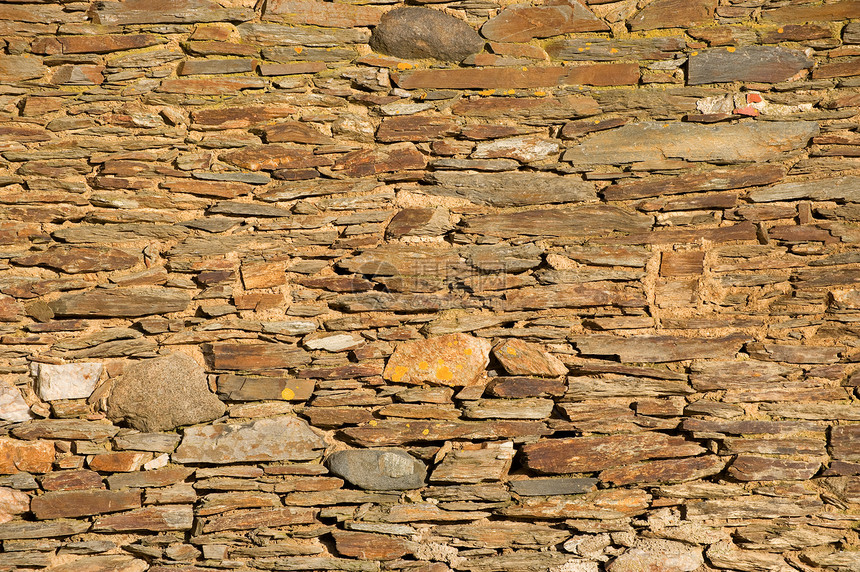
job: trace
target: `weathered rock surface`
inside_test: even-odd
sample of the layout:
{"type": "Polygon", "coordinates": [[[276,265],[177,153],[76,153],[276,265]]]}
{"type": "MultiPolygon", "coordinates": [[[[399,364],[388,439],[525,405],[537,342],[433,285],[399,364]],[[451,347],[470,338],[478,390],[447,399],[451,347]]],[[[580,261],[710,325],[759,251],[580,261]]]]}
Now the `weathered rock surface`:
{"type": "Polygon", "coordinates": [[[78,294],[66,294],[48,304],[56,317],[75,316],[112,317],[134,317],[184,311],[190,301],[190,295],[178,289],[147,287],[119,288],[107,290],[93,290],[78,294]]]}
{"type": "Polygon", "coordinates": [[[301,419],[294,417],[274,417],[241,423],[222,423],[204,426],[192,427],[185,430],[182,441],[171,458],[177,463],[204,463],[221,464],[239,462],[290,460],[309,460],[319,458],[324,444],[321,438],[301,419]]]}
{"type": "Polygon", "coordinates": [[[747,46],[738,48],[732,47],[701,51],[695,56],[691,57],[688,63],[688,85],[737,81],[750,81],[776,83],[790,79],[802,70],[812,67],[813,63],[803,52],[778,47],[764,46],[747,46]]]}
{"type": "Polygon", "coordinates": [[[335,452],[326,459],[326,465],[332,473],[343,478],[352,484],[366,490],[409,490],[423,487],[426,481],[427,469],[423,463],[410,455],[403,449],[389,448],[385,449],[355,449],[335,452]]]}
{"type": "Polygon", "coordinates": [[[124,420],[137,430],[147,432],[167,431],[182,426],[207,422],[222,416],[226,409],[225,405],[209,390],[204,371],[194,359],[184,353],[174,353],[167,356],[138,362],[126,367],[121,378],[114,382],[108,406],[108,414],[112,420],[124,420]]]}
{"type": "Polygon", "coordinates": [[[488,341],[463,334],[452,334],[448,335],[408,342],[399,345],[387,363],[383,375],[387,379],[396,383],[416,383],[427,382],[438,385],[457,386],[468,386],[481,384],[481,378],[489,362],[490,345],[488,341]]]}
{"type": "Polygon", "coordinates": [[[375,28],[370,40],[370,46],[377,52],[401,58],[433,58],[438,60],[458,62],[482,49],[483,42],[475,30],[464,21],[436,10],[419,7],[401,7],[386,13],[375,28]]]}
{"type": "Polygon", "coordinates": [[[609,29],[608,25],[599,19],[582,5],[575,2],[561,2],[553,5],[535,6],[524,4],[516,4],[508,6],[497,15],[485,23],[481,28],[481,35],[490,40],[505,42],[527,42],[534,38],[543,38],[575,32],[604,31],[609,29]]]}
{"type": "Polygon", "coordinates": [[[790,122],[744,123],[714,126],[674,123],[644,122],[625,126],[587,136],[583,143],[568,149],[561,159],[576,164],[619,164],[646,161],[659,161],[672,158],[694,161],[709,161],[725,163],[758,162],[775,159],[803,146],[818,132],[818,125],[813,122],[790,122]]]}
{"type": "Polygon", "coordinates": [[[84,363],[60,364],[36,364],[37,388],[40,398],[46,401],[51,401],[63,399],[81,399],[89,398],[96,386],[102,373],[103,367],[100,362],[88,362],[84,363]]]}
{"type": "Polygon", "coordinates": [[[585,202],[595,200],[596,192],[593,183],[580,180],[572,176],[561,176],[549,174],[516,172],[506,173],[471,173],[439,171],[430,174],[429,181],[436,184],[423,191],[436,195],[463,197],[475,203],[501,207],[534,205],[556,203],[585,202]]]}

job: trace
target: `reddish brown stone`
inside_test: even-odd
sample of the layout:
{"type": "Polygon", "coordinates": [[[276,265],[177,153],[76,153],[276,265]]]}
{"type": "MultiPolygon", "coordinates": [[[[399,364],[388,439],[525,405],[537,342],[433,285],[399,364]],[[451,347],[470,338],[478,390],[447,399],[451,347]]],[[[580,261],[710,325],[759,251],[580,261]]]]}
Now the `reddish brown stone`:
{"type": "Polygon", "coordinates": [[[391,145],[369,150],[360,150],[349,153],[337,160],[333,168],[350,177],[362,177],[375,175],[383,173],[414,169],[423,169],[427,163],[426,157],[411,143],[397,143],[391,145]]]}
{"type": "Polygon", "coordinates": [[[639,64],[630,64],[594,64],[572,67],[540,67],[519,69],[495,68],[438,70],[422,70],[400,74],[393,74],[392,78],[399,87],[406,89],[431,88],[440,89],[499,89],[549,87],[559,85],[593,85],[597,86],[630,85],[638,83],[639,77],[639,64]]]}
{"type": "Polygon", "coordinates": [[[13,259],[13,263],[23,266],[43,266],[61,271],[70,274],[119,270],[130,268],[138,263],[139,257],[122,250],[117,249],[61,246],[52,248],[42,252],[23,256],[13,259]]]}
{"type": "Polygon", "coordinates": [[[292,105],[279,104],[281,105],[231,107],[199,110],[192,112],[191,116],[195,124],[199,125],[205,129],[223,129],[246,128],[256,124],[290,116],[298,112],[298,108],[292,105]]]}
{"type": "Polygon", "coordinates": [[[835,63],[821,65],[814,69],[812,75],[813,79],[819,79],[854,76],[860,75],[860,59],[855,59],[850,61],[835,63]]]}
{"type": "Polygon", "coordinates": [[[629,26],[633,31],[666,28],[686,28],[696,24],[707,22],[711,20],[718,2],[714,0],[656,0],[647,5],[629,20],[629,26]]]}
{"type": "Polygon", "coordinates": [[[481,27],[481,33],[486,39],[508,42],[528,42],[535,38],[543,38],[570,33],[596,31],[609,31],[609,26],[599,19],[580,3],[573,1],[553,3],[552,5],[532,6],[525,4],[515,4],[507,7],[481,27]]]}
{"type": "Polygon", "coordinates": [[[385,143],[411,141],[426,141],[456,134],[459,132],[459,125],[454,121],[445,117],[418,116],[387,117],[378,128],[376,136],[377,140],[385,143]]]}
{"type": "Polygon", "coordinates": [[[24,442],[7,438],[0,438],[0,474],[13,474],[21,471],[35,473],[45,473],[50,471],[55,458],[54,444],[49,441],[38,441],[24,442]]]}
{"type": "Polygon", "coordinates": [[[577,349],[584,355],[616,355],[622,362],[635,363],[659,363],[701,358],[732,358],[749,338],[743,334],[736,333],[725,336],[709,338],[690,338],[670,336],[636,336],[625,338],[607,335],[598,335],[581,337],[576,340],[577,349]]]}
{"type": "Polygon", "coordinates": [[[59,518],[86,516],[107,513],[136,508],[141,506],[141,491],[113,491],[96,489],[94,490],[81,490],[50,492],[34,497],[31,502],[31,510],[37,519],[41,520],[59,518]]]}
{"type": "Polygon", "coordinates": [[[258,68],[261,75],[266,76],[292,75],[297,74],[313,74],[327,69],[325,62],[298,62],[296,63],[280,63],[276,64],[266,63],[261,63],[258,68]]]}
{"type": "Polygon", "coordinates": [[[294,25],[308,25],[328,27],[348,28],[368,26],[374,26],[379,23],[383,11],[378,7],[324,2],[317,0],[270,0],[267,4],[263,15],[263,19],[294,25]]]}
{"type": "Polygon", "coordinates": [[[316,522],[316,509],[309,508],[288,507],[276,509],[254,510],[239,511],[226,515],[209,518],[204,520],[203,529],[204,533],[218,532],[230,530],[249,530],[261,527],[275,527],[302,524],[312,524],[316,522]]]}
{"type": "Polygon", "coordinates": [[[244,183],[215,181],[183,180],[161,182],[161,186],[173,192],[180,193],[185,193],[199,196],[220,198],[225,199],[233,199],[243,195],[247,195],[252,191],[253,187],[244,183]]]}
{"type": "Polygon", "coordinates": [[[295,346],[284,344],[258,344],[216,343],[209,346],[209,352],[212,357],[212,367],[216,369],[237,370],[258,370],[295,367],[307,364],[311,361],[310,354],[295,346]]]}
{"type": "Polygon", "coordinates": [[[810,462],[744,455],[739,455],[729,468],[729,474],[734,478],[740,481],[802,480],[808,480],[816,474],[821,466],[821,462],[815,461],[810,462]]]}
{"type": "Polygon", "coordinates": [[[329,165],[333,162],[327,155],[315,155],[312,151],[301,148],[296,148],[279,145],[258,145],[245,147],[239,150],[229,152],[222,155],[221,159],[236,166],[253,171],[280,169],[296,169],[329,165]]]}
{"type": "Polygon", "coordinates": [[[833,428],[830,436],[831,453],[834,458],[849,461],[860,461],[860,425],[841,425],[833,428]]]}
{"type": "Polygon", "coordinates": [[[101,85],[104,81],[104,66],[92,65],[64,65],[59,67],[55,70],[50,82],[55,85],[101,85]]]}
{"type": "Polygon", "coordinates": [[[105,35],[86,35],[60,36],[56,38],[62,48],[62,52],[68,54],[91,53],[102,53],[143,48],[163,43],[163,40],[156,36],[148,34],[109,34],[105,35]]]}
{"type": "Polygon", "coordinates": [[[668,277],[694,275],[701,275],[704,271],[704,251],[671,251],[662,253],[660,269],[660,275],[664,277],[668,277]]]}
{"type": "Polygon", "coordinates": [[[510,290],[505,293],[505,299],[500,307],[506,311],[515,311],[533,309],[558,308],[577,308],[613,305],[625,307],[645,307],[645,300],[643,295],[640,291],[622,289],[617,287],[599,287],[577,284],[562,284],[553,286],[537,287],[529,287],[510,290]]]}
{"type": "Polygon", "coordinates": [[[238,509],[249,508],[273,508],[282,506],[280,499],[277,495],[271,493],[251,492],[227,492],[225,493],[212,493],[204,496],[196,509],[196,514],[200,516],[208,516],[238,509]]]}
{"type": "Polygon", "coordinates": [[[96,519],[92,526],[93,532],[124,532],[137,531],[154,532],[184,530],[188,530],[192,527],[194,518],[193,509],[190,505],[164,505],[147,507],[113,515],[105,516],[96,519]]]}
{"type": "Polygon", "coordinates": [[[445,336],[401,343],[388,361],[383,376],[388,380],[398,383],[413,383],[428,382],[439,385],[456,386],[478,385],[488,363],[490,345],[488,341],[463,334],[452,334],[445,336]]]}
{"type": "Polygon", "coordinates": [[[137,288],[118,288],[109,290],[97,289],[78,294],[64,295],[48,304],[56,316],[92,316],[115,317],[133,317],[183,311],[190,302],[190,296],[182,290],[170,288],[154,288],[139,287],[137,288]]]}
{"type": "Polygon", "coordinates": [[[758,165],[715,169],[699,173],[687,173],[668,178],[638,180],[632,181],[621,181],[607,188],[602,194],[608,200],[625,200],[701,191],[722,190],[765,185],[777,182],[785,176],[786,170],[782,165],[776,164],[758,165]]]}
{"type": "Polygon", "coordinates": [[[860,18],[860,4],[853,0],[841,0],[841,1],[823,4],[809,5],[789,5],[771,10],[762,10],[762,19],[768,22],[781,23],[796,23],[838,21],[846,19],[855,19],[860,18]]]}
{"type": "Polygon", "coordinates": [[[635,484],[677,483],[699,479],[720,473],[726,465],[726,461],[714,455],[707,455],[683,459],[673,459],[623,466],[605,470],[600,473],[600,480],[616,486],[635,484]]]}
{"type": "Polygon", "coordinates": [[[523,499],[516,505],[502,509],[498,512],[505,516],[517,518],[558,519],[618,519],[639,514],[647,510],[651,496],[644,491],[635,489],[609,489],[597,491],[583,495],[568,496],[530,497],[523,499]]]}
{"type": "Polygon", "coordinates": [[[0,295],[0,322],[17,322],[23,315],[23,309],[14,298],[8,296],[0,295]]]}
{"type": "Polygon", "coordinates": [[[562,473],[591,472],[648,459],[670,458],[694,456],[706,452],[701,446],[693,442],[688,442],[682,437],[675,437],[657,433],[638,433],[640,434],[583,437],[560,439],[546,439],[523,448],[525,466],[542,473],[562,473]]]}
{"type": "Polygon", "coordinates": [[[358,558],[365,560],[394,560],[412,552],[413,550],[411,543],[401,538],[385,536],[386,535],[336,530],[333,534],[336,550],[343,556],[358,558]]]}
{"type": "Polygon", "coordinates": [[[168,24],[251,20],[254,16],[254,9],[224,7],[209,0],[125,0],[121,2],[101,2],[92,6],[91,12],[94,23],[106,25],[151,24],[163,23],[168,24]]]}
{"type": "Polygon", "coordinates": [[[112,475],[107,478],[109,486],[112,490],[127,488],[162,487],[166,487],[183,481],[194,472],[194,468],[184,467],[172,466],[158,469],[141,471],[112,475]]]}
{"type": "Polygon", "coordinates": [[[90,468],[95,471],[108,472],[129,472],[138,471],[144,464],[152,459],[152,454],[147,452],[127,451],[120,451],[94,455],[91,459],[88,464],[90,468]]]}
{"type": "Polygon", "coordinates": [[[540,346],[523,341],[519,339],[513,338],[500,343],[493,349],[493,353],[508,373],[512,375],[547,377],[557,377],[568,374],[568,369],[559,359],[544,351],[540,346]]]}
{"type": "Polygon", "coordinates": [[[327,136],[308,124],[296,121],[286,121],[265,126],[260,128],[260,132],[263,133],[267,143],[276,143],[285,142],[320,145],[331,144],[335,143],[335,139],[327,136]]]}
{"type": "Polygon", "coordinates": [[[93,471],[84,469],[72,469],[74,470],[61,471],[50,473],[44,476],[40,479],[40,483],[43,489],[49,491],[100,489],[105,488],[102,478],[99,474],[93,471]]]}

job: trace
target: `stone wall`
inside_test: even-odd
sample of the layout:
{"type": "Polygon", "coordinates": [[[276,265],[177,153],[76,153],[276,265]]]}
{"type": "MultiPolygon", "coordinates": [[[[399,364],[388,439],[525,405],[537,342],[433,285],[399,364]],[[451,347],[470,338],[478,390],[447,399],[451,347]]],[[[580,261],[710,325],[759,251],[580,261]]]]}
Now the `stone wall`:
{"type": "Polygon", "coordinates": [[[417,0],[410,7],[387,0],[173,0],[73,1],[5,0],[0,12],[0,570],[204,572],[217,570],[637,572],[860,570],[860,347],[860,132],[860,2],[852,0],[556,0],[536,5],[490,0],[417,0]]]}

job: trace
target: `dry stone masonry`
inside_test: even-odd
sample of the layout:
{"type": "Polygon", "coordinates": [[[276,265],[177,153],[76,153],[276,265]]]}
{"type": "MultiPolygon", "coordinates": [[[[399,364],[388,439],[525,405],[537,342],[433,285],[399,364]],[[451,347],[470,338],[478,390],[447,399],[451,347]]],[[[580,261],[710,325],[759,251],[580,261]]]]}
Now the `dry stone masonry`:
{"type": "Polygon", "coordinates": [[[70,572],[344,571],[349,572],[860,572],[860,0],[826,0],[7,0],[0,3],[0,570],[70,572]]]}

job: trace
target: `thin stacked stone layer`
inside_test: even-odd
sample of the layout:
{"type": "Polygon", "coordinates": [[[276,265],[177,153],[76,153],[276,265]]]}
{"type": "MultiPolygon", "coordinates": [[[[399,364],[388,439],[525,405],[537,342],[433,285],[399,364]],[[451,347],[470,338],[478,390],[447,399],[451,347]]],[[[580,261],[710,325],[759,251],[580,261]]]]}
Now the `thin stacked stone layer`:
{"type": "Polygon", "coordinates": [[[271,570],[450,572],[860,571],[860,327],[860,1],[560,0],[531,4],[492,1],[150,0],[12,1],[0,8],[0,570],[201,572],[271,570]]]}

